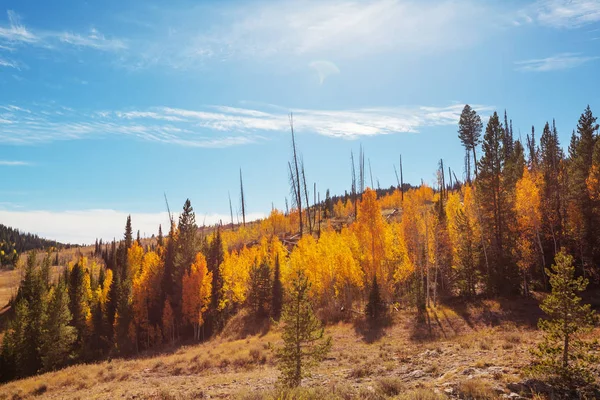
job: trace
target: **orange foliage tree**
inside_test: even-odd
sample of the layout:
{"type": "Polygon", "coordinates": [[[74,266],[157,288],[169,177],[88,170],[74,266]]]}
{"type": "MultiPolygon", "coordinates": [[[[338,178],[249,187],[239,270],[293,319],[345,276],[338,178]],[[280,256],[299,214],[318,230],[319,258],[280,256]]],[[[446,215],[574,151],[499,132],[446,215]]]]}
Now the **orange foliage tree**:
{"type": "Polygon", "coordinates": [[[200,340],[200,327],[204,324],[203,315],[206,311],[210,302],[210,298],[212,285],[212,273],[208,272],[206,260],[202,253],[198,253],[193,264],[183,277],[182,294],[182,313],[185,321],[191,324],[194,330],[194,339],[200,340]]]}

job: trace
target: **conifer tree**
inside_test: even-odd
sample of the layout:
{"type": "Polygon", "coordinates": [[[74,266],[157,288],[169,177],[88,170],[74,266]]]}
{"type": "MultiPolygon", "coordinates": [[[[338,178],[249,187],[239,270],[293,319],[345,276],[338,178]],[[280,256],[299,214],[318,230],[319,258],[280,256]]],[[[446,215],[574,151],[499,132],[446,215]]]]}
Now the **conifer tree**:
{"type": "Polygon", "coordinates": [[[563,244],[564,220],[565,216],[563,210],[564,199],[566,190],[561,185],[561,177],[564,173],[563,168],[563,160],[564,156],[560,145],[555,123],[552,122],[552,130],[547,122],[545,126],[540,141],[540,165],[542,176],[541,198],[542,230],[544,234],[544,251],[549,259],[553,258],[563,244]]]}
{"type": "Polygon", "coordinates": [[[271,297],[271,316],[275,321],[279,321],[281,316],[282,309],[283,303],[283,288],[280,275],[280,265],[279,256],[277,255],[275,262],[273,278],[273,283],[271,297]]]}
{"type": "Polygon", "coordinates": [[[573,134],[571,144],[569,148],[570,158],[570,169],[569,173],[570,183],[571,203],[569,219],[573,225],[571,229],[575,232],[574,236],[577,243],[578,254],[584,266],[589,267],[597,263],[596,258],[600,258],[600,254],[594,255],[594,247],[598,231],[598,227],[594,217],[593,204],[588,192],[586,183],[593,163],[593,151],[597,140],[599,125],[596,123],[597,119],[588,106],[580,117],[577,127],[577,135],[573,134]]]}
{"type": "Polygon", "coordinates": [[[490,244],[491,255],[490,260],[490,269],[488,277],[488,291],[495,293],[507,293],[515,290],[514,282],[519,280],[516,269],[510,259],[512,253],[510,243],[512,241],[508,225],[512,210],[511,199],[512,191],[504,185],[503,174],[506,161],[504,157],[504,132],[496,112],[488,120],[482,146],[483,155],[478,165],[479,169],[479,176],[477,182],[477,193],[482,214],[481,219],[490,244]]]}
{"type": "Polygon", "coordinates": [[[552,293],[545,298],[539,307],[548,315],[548,319],[540,319],[538,326],[544,333],[543,341],[532,351],[536,358],[533,368],[569,385],[575,385],[592,382],[593,378],[590,368],[590,363],[598,361],[590,351],[594,343],[587,342],[581,339],[581,334],[590,331],[593,326],[595,315],[589,304],[582,305],[578,294],[587,288],[588,280],[582,277],[575,278],[575,270],[572,256],[565,253],[564,249],[556,255],[555,262],[551,269],[546,271],[550,278],[552,293]]]}
{"type": "Polygon", "coordinates": [[[467,104],[463,109],[459,121],[459,125],[458,136],[466,150],[467,181],[470,182],[471,178],[468,165],[470,165],[470,154],[472,151],[473,157],[473,168],[477,177],[477,164],[476,149],[480,142],[480,138],[483,125],[480,118],[475,111],[467,104]]]}
{"type": "Polygon", "coordinates": [[[89,332],[87,322],[91,316],[91,312],[89,303],[91,299],[91,290],[90,286],[89,275],[85,269],[85,260],[83,257],[79,262],[75,263],[69,272],[68,286],[69,302],[69,309],[72,316],[71,324],[75,329],[77,334],[75,344],[75,349],[79,356],[83,356],[85,341],[89,332]]]}
{"type": "Polygon", "coordinates": [[[263,318],[269,315],[269,308],[271,301],[272,284],[271,281],[271,273],[269,265],[265,262],[261,262],[260,264],[254,264],[250,270],[249,289],[247,299],[248,304],[253,314],[259,318],[263,318]]]}
{"type": "Polygon", "coordinates": [[[387,307],[381,295],[381,291],[377,282],[377,277],[375,274],[373,280],[369,294],[369,298],[367,304],[365,308],[365,313],[367,317],[369,323],[373,328],[381,324],[387,316],[387,307]]]}
{"type": "Polygon", "coordinates": [[[199,250],[199,244],[197,236],[198,229],[195,218],[195,213],[189,199],[187,199],[183,206],[183,210],[179,218],[176,240],[174,240],[175,250],[172,269],[171,273],[172,277],[172,295],[170,299],[171,304],[175,317],[176,330],[180,326],[182,319],[181,303],[182,299],[182,282],[183,276],[191,267],[199,250]]]}
{"type": "Polygon", "coordinates": [[[208,317],[210,323],[209,330],[213,333],[219,331],[222,327],[224,323],[222,312],[223,288],[223,281],[222,272],[220,267],[224,260],[224,251],[220,228],[218,228],[213,239],[208,247],[207,254],[208,271],[212,274],[211,299],[209,308],[208,317]]]}
{"type": "Polygon", "coordinates": [[[292,387],[299,386],[303,377],[310,376],[310,369],[325,357],[331,347],[332,341],[331,337],[324,338],[324,329],[322,323],[315,315],[308,297],[311,285],[301,269],[295,273],[296,275],[290,283],[290,290],[288,296],[288,300],[284,306],[281,320],[283,324],[282,337],[285,345],[277,350],[278,367],[282,373],[281,380],[284,385],[292,387]]]}
{"type": "Polygon", "coordinates": [[[162,226],[160,223],[159,226],[157,241],[157,245],[160,247],[163,247],[164,245],[164,239],[162,230],[162,226]]]}
{"type": "Polygon", "coordinates": [[[44,323],[44,327],[42,337],[42,356],[43,370],[48,371],[53,370],[67,365],[70,359],[71,347],[78,336],[75,327],[69,325],[72,318],[69,308],[69,298],[64,281],[60,280],[57,286],[53,287],[50,297],[47,314],[44,323]]]}
{"type": "Polygon", "coordinates": [[[28,367],[27,364],[28,360],[32,358],[31,353],[35,350],[27,346],[24,339],[28,321],[29,308],[27,300],[21,299],[15,305],[15,313],[13,318],[10,322],[7,330],[3,339],[1,363],[2,373],[0,380],[6,381],[12,379],[26,376],[28,367]]]}

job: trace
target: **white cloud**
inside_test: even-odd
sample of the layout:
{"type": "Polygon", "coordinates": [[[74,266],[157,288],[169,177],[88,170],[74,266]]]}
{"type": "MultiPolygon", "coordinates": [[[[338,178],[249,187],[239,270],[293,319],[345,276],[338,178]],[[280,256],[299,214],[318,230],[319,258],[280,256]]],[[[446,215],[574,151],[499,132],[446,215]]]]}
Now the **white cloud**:
{"type": "Polygon", "coordinates": [[[88,34],[83,34],[64,31],[56,31],[32,29],[27,28],[21,22],[20,16],[12,10],[7,10],[8,25],[0,26],[0,49],[4,50],[15,51],[15,46],[33,46],[48,49],[59,50],[67,46],[73,47],[88,48],[104,51],[117,51],[126,49],[128,47],[123,40],[115,38],[108,38],[99,32],[95,28],[91,28],[88,34]]]}
{"type": "Polygon", "coordinates": [[[533,15],[536,21],[543,25],[558,28],[575,28],[600,21],[600,1],[596,0],[541,0],[536,2],[531,6],[524,10],[527,16],[533,15]]]}
{"type": "Polygon", "coordinates": [[[169,10],[161,19],[161,25],[177,26],[176,30],[160,28],[153,39],[139,43],[139,52],[124,58],[123,63],[134,69],[159,64],[181,69],[192,68],[211,60],[217,62],[230,59],[261,60],[275,60],[279,62],[300,61],[307,64],[313,60],[332,59],[339,61],[381,54],[408,54],[412,57],[423,53],[444,52],[469,46],[483,39],[497,25],[493,5],[471,0],[438,0],[425,2],[414,0],[375,0],[367,2],[340,0],[321,2],[310,0],[285,0],[278,2],[254,2],[250,4],[221,2],[210,6],[187,8],[183,11],[169,10]]]}
{"type": "Polygon", "coordinates": [[[23,161],[16,161],[4,160],[0,160],[0,166],[30,166],[33,165],[29,162],[23,161]]]}
{"type": "MultiPolygon", "coordinates": [[[[457,124],[463,105],[454,104],[446,107],[379,107],[342,110],[322,110],[300,109],[291,110],[273,105],[265,106],[263,110],[222,106],[209,106],[204,109],[195,110],[167,107],[158,107],[141,110],[81,112],[55,105],[32,110],[12,105],[0,106],[9,112],[0,113],[0,122],[4,125],[0,132],[0,143],[24,144],[103,137],[111,135],[125,135],[144,140],[193,147],[224,147],[246,144],[264,140],[268,134],[285,134],[289,131],[288,112],[293,111],[296,131],[346,139],[353,139],[364,136],[419,132],[422,128],[434,126],[451,126],[457,124]]],[[[480,112],[492,111],[490,106],[476,105],[473,107],[480,112]]]]}
{"type": "Polygon", "coordinates": [[[13,61],[0,58],[0,67],[7,67],[9,68],[20,69],[19,64],[13,61]]]}
{"type": "Polygon", "coordinates": [[[340,72],[339,68],[332,62],[324,60],[318,61],[313,61],[309,63],[309,67],[313,69],[317,72],[319,79],[320,84],[322,84],[328,76],[335,74],[339,74],[340,72]]]}
{"type": "Polygon", "coordinates": [[[21,24],[19,15],[12,10],[8,10],[7,13],[9,25],[7,26],[0,26],[0,38],[10,42],[36,43],[39,39],[36,35],[31,32],[21,24]]]}
{"type": "Polygon", "coordinates": [[[584,56],[577,53],[562,53],[546,58],[525,60],[516,62],[515,61],[516,69],[520,71],[531,72],[544,72],[562,70],[574,68],[595,60],[599,59],[600,57],[596,56],[584,56]]]}
{"type": "MultiPolygon", "coordinates": [[[[122,238],[126,219],[129,213],[121,211],[106,209],[100,209],[69,211],[51,211],[39,210],[29,211],[0,209],[0,220],[5,225],[17,228],[22,231],[34,233],[46,238],[66,243],[79,244],[92,244],[97,238],[101,238],[105,241],[111,241],[114,237],[118,240],[122,238]]],[[[131,213],[133,231],[139,230],[144,237],[149,237],[153,234],[158,234],[158,224],[162,224],[163,232],[168,231],[169,219],[167,211],[156,213],[131,213]]],[[[221,221],[225,222],[230,220],[229,214],[225,215],[213,214],[203,214],[197,213],[198,224],[203,222],[207,225],[214,225],[221,221]]],[[[247,220],[254,220],[265,217],[263,213],[251,213],[247,215],[247,220]]]]}

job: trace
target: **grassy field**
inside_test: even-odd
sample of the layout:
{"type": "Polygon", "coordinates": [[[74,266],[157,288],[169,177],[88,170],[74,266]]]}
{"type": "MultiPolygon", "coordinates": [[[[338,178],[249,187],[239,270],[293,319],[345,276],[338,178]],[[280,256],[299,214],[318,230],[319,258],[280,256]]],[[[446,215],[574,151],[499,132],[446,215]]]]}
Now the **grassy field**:
{"type": "MultiPolygon", "coordinates": [[[[529,348],[539,340],[539,332],[534,328],[540,313],[536,300],[485,301],[458,303],[430,309],[424,322],[416,323],[414,314],[409,311],[394,312],[394,325],[382,331],[365,333],[357,324],[343,323],[327,327],[326,334],[333,336],[333,348],[327,359],[303,383],[304,389],[286,398],[373,398],[441,399],[449,398],[491,399],[513,397],[526,389],[519,383],[527,379],[525,368],[530,362],[529,348]]],[[[94,364],[76,366],[0,386],[0,399],[31,398],[128,399],[141,398],[171,399],[206,398],[284,398],[276,389],[278,375],[272,349],[281,343],[276,326],[266,333],[239,338],[241,317],[237,317],[226,330],[229,334],[202,344],[192,344],[156,354],[144,354],[132,359],[106,361],[94,364]]],[[[535,398],[544,399],[543,386],[535,398]]],[[[600,334],[598,328],[593,334],[600,334]]]]}

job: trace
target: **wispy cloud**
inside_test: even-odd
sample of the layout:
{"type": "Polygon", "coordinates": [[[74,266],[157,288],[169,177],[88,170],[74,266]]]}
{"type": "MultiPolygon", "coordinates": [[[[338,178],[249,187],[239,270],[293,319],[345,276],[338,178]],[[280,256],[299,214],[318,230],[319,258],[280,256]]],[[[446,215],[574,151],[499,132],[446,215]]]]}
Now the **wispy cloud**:
{"type": "MultiPolygon", "coordinates": [[[[415,133],[426,127],[452,125],[457,124],[463,104],[453,104],[443,107],[408,106],[404,107],[380,107],[340,110],[289,109],[273,105],[265,106],[261,109],[224,106],[211,106],[196,110],[168,107],[156,107],[142,110],[81,112],[53,105],[35,108],[24,108],[14,105],[0,106],[5,112],[0,112],[0,143],[25,144],[55,141],[105,137],[119,135],[137,138],[141,140],[195,147],[226,147],[251,143],[268,139],[269,135],[285,133],[289,130],[288,113],[293,110],[296,130],[300,133],[310,133],[345,139],[355,139],[362,136],[384,135],[399,133],[415,133]]],[[[490,106],[474,105],[475,109],[484,113],[491,110],[490,106]]]]}
{"type": "Polygon", "coordinates": [[[15,12],[10,9],[7,13],[7,24],[0,24],[0,50],[16,51],[16,47],[23,46],[33,46],[50,50],[59,50],[65,48],[65,46],[83,48],[89,48],[104,51],[116,51],[126,49],[127,45],[123,40],[116,38],[109,38],[102,34],[97,29],[92,28],[86,33],[77,33],[65,31],[56,31],[27,28],[21,21],[21,17],[15,12]]]}
{"type": "Polygon", "coordinates": [[[540,24],[557,28],[576,28],[600,21],[600,1],[596,0],[539,0],[522,10],[521,14],[526,20],[538,22],[540,24]]]}
{"type": "MultiPolygon", "coordinates": [[[[68,243],[87,244],[93,244],[97,237],[107,241],[122,237],[122,227],[129,213],[110,209],[99,209],[72,211],[58,211],[36,210],[28,211],[14,210],[15,206],[11,204],[0,204],[0,219],[4,225],[12,226],[24,231],[35,233],[46,238],[68,243]],[[95,227],[91,231],[89,227],[95,227]]],[[[132,223],[134,230],[139,230],[144,237],[149,237],[153,234],[157,234],[159,224],[162,224],[163,230],[169,226],[168,212],[158,212],[156,213],[131,213],[132,223]]],[[[230,221],[230,215],[208,214],[204,215],[198,214],[196,219],[208,225],[213,225],[223,221],[230,221]]],[[[264,218],[264,213],[249,213],[246,217],[248,221],[264,218]]]]}
{"type": "Polygon", "coordinates": [[[491,5],[471,0],[438,0],[430,2],[422,2],[414,0],[376,0],[368,2],[358,2],[351,0],[337,0],[325,2],[284,0],[279,2],[255,2],[248,4],[222,2],[215,5],[198,8],[187,8],[183,11],[169,10],[164,18],[169,21],[177,20],[176,29],[161,30],[152,41],[139,44],[140,54],[132,54],[124,60],[135,68],[147,65],[166,64],[175,68],[191,68],[210,60],[221,61],[230,59],[275,60],[282,62],[300,58],[305,63],[321,59],[335,60],[360,58],[366,56],[392,52],[396,54],[409,53],[413,56],[429,52],[443,52],[471,45],[485,37],[495,24],[491,5]],[[198,24],[200,17],[206,23],[198,24]]]}
{"type": "Polygon", "coordinates": [[[17,69],[20,69],[20,67],[18,63],[14,61],[1,58],[0,59],[0,67],[5,67],[17,69]]]}
{"type": "Polygon", "coordinates": [[[0,160],[0,166],[30,166],[33,165],[29,162],[23,161],[14,161],[4,160],[0,160]]]}
{"type": "Polygon", "coordinates": [[[600,58],[599,56],[584,56],[578,53],[562,53],[546,58],[525,60],[516,62],[515,63],[517,70],[527,72],[545,72],[570,69],[577,67],[600,58]]]}
{"type": "Polygon", "coordinates": [[[320,84],[323,84],[325,80],[328,76],[341,73],[340,72],[339,68],[332,62],[325,60],[320,60],[316,61],[309,62],[309,67],[313,69],[317,72],[319,79],[320,84]]]}

